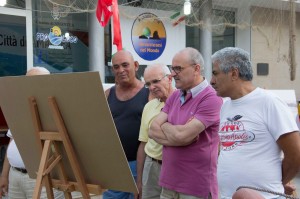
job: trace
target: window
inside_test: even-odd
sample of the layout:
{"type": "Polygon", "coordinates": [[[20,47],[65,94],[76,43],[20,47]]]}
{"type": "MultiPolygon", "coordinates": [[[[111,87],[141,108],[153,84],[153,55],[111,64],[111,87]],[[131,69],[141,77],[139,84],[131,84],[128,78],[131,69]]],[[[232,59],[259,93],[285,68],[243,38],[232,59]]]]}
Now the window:
{"type": "Polygon", "coordinates": [[[25,17],[16,16],[0,14],[0,76],[12,76],[23,75],[27,72],[26,43],[26,22],[25,17]]]}
{"type": "MultiPolygon", "coordinates": [[[[219,26],[213,27],[212,36],[212,53],[213,53],[225,47],[234,46],[235,46],[235,28],[233,27],[226,27],[221,25],[224,23],[235,23],[235,12],[231,11],[217,10],[213,10],[213,24],[222,24],[219,26]]],[[[189,47],[193,47],[197,49],[200,49],[200,29],[197,27],[192,27],[186,26],[186,46],[189,47]]]]}
{"type": "Polygon", "coordinates": [[[33,2],[34,10],[40,10],[33,13],[33,49],[34,59],[33,57],[34,66],[42,66],[48,69],[52,73],[78,72],[89,71],[89,48],[88,19],[88,13],[76,13],[60,12],[60,9],[55,7],[51,2],[37,0],[33,2]],[[41,10],[48,10],[45,12],[41,12],[41,10]]]}
{"type": "MultiPolygon", "coordinates": [[[[212,35],[212,53],[213,53],[225,47],[231,47],[235,46],[235,28],[233,27],[227,27],[220,25],[215,28],[212,35]]],[[[229,23],[234,24],[235,22],[235,12],[231,11],[217,10],[213,10],[214,16],[216,23],[229,23]]]]}

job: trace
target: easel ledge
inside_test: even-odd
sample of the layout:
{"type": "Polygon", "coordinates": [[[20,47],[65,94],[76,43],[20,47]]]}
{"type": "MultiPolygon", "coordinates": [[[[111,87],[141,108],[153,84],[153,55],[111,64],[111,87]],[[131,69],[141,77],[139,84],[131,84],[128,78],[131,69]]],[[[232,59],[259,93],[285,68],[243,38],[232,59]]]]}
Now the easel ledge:
{"type": "MultiPolygon", "coordinates": [[[[76,182],[68,181],[69,185],[63,184],[60,180],[52,179],[52,184],[54,189],[55,188],[62,191],[67,189],[71,192],[76,191],[80,191],[80,189],[78,183],[76,182]]],[[[89,193],[91,193],[97,195],[101,195],[105,190],[106,189],[102,189],[100,185],[88,184],[86,184],[89,193]]]]}

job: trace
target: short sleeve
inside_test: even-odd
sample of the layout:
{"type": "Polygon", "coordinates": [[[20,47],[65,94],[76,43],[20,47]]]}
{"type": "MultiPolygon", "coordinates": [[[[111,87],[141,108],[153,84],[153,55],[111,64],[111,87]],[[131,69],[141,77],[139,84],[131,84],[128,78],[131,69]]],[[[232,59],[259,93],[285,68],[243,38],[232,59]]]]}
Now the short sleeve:
{"type": "Polygon", "coordinates": [[[10,129],[9,129],[6,135],[8,135],[6,136],[12,139],[13,137],[11,132],[10,129]]]}

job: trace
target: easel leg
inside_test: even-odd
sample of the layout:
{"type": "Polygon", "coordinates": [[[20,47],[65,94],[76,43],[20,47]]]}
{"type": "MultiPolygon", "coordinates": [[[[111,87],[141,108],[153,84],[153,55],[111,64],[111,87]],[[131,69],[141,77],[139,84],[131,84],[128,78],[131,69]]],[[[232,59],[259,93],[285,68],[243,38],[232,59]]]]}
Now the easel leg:
{"type": "Polygon", "coordinates": [[[76,157],[75,152],[72,146],[72,144],[68,135],[62,116],[60,112],[56,101],[54,97],[49,97],[48,99],[51,110],[54,117],[53,118],[55,122],[62,140],[67,155],[69,159],[70,165],[72,169],[80,190],[84,199],[90,199],[90,197],[84,178],[79,166],[79,163],[76,157]]]}
{"type": "Polygon", "coordinates": [[[50,178],[49,174],[45,176],[44,177],[44,182],[46,189],[48,199],[54,199],[53,189],[52,187],[51,176],[50,178]]]}
{"type": "MultiPolygon", "coordinates": [[[[46,140],[44,144],[44,147],[42,153],[41,159],[37,176],[36,183],[36,184],[33,195],[33,199],[39,199],[40,197],[42,185],[43,178],[44,178],[43,174],[45,169],[46,169],[47,165],[47,161],[49,154],[49,153],[51,149],[51,142],[50,140],[46,140]]],[[[45,185],[47,189],[47,193],[50,192],[50,187],[52,191],[51,183],[48,178],[50,177],[47,175],[46,179],[48,179],[45,185]]],[[[53,191],[48,197],[50,197],[51,199],[51,195],[52,195],[52,199],[54,198],[53,195],[53,191]]]]}
{"type": "MultiPolygon", "coordinates": [[[[63,164],[61,160],[58,164],[59,179],[63,182],[61,183],[67,184],[68,180],[67,181],[67,177],[63,164]]],[[[64,191],[64,195],[66,199],[71,199],[72,197],[71,193],[65,190],[61,190],[64,191]]],[[[53,144],[55,151],[55,153],[61,154],[58,146],[56,142],[53,143],[53,144]]]]}

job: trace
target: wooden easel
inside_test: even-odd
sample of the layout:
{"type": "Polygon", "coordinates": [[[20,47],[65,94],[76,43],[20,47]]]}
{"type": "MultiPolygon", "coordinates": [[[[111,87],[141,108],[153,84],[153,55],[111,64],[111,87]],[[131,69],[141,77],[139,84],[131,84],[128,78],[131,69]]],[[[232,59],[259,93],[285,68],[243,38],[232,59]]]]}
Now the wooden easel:
{"type": "Polygon", "coordinates": [[[53,199],[54,197],[52,188],[55,188],[64,192],[64,195],[66,199],[72,198],[71,193],[73,191],[79,191],[84,199],[89,199],[90,197],[89,193],[96,194],[100,194],[104,191],[100,185],[96,185],[86,184],[84,177],[82,173],[73,147],[69,137],[62,117],[60,112],[56,101],[54,97],[49,97],[48,100],[50,108],[52,112],[53,118],[57,127],[58,132],[51,132],[43,131],[36,101],[35,97],[30,97],[29,100],[30,110],[31,110],[33,122],[36,133],[38,145],[40,149],[41,153],[41,159],[38,170],[37,174],[36,185],[34,190],[33,199],[39,199],[40,197],[42,185],[44,184],[46,188],[48,198],[53,199]],[[62,161],[62,157],[60,149],[58,143],[61,142],[64,149],[65,149],[67,156],[74,175],[77,182],[72,182],[68,181],[64,166],[62,161]],[[52,179],[50,173],[55,167],[57,165],[59,180],[52,179]]]}

